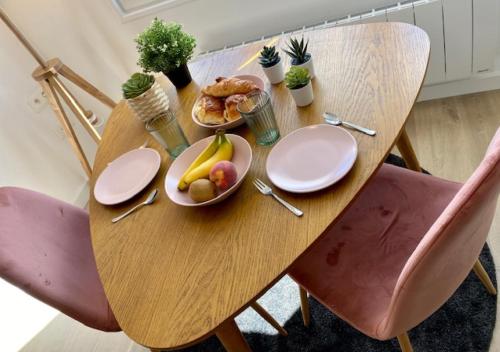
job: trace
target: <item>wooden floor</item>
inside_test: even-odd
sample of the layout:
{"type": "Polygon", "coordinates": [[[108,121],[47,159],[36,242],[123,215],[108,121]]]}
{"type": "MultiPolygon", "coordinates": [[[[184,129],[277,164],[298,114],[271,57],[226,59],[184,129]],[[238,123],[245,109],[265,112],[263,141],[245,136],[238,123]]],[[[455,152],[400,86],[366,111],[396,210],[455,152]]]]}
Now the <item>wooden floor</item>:
{"type": "MultiPolygon", "coordinates": [[[[436,176],[458,181],[465,181],[481,160],[489,142],[500,125],[500,90],[477,94],[418,103],[407,125],[407,130],[422,166],[436,176]]],[[[148,351],[130,340],[122,333],[103,333],[85,327],[61,314],[21,350],[25,352],[67,351],[78,352],[148,351]]],[[[489,241],[497,266],[497,273],[500,268],[500,205],[489,237],[489,241]]],[[[491,352],[500,352],[500,328],[497,324],[491,348],[491,352]]]]}

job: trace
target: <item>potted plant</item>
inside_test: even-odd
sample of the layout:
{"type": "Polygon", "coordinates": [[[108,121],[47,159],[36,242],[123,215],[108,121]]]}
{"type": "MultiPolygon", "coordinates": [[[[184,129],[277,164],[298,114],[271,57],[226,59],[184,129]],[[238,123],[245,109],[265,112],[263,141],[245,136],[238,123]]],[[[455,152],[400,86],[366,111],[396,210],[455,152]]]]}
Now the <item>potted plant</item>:
{"type": "Polygon", "coordinates": [[[301,66],[307,68],[309,72],[311,79],[313,79],[315,75],[312,57],[307,51],[309,40],[304,43],[304,39],[303,36],[300,42],[296,39],[291,37],[290,42],[288,45],[288,50],[284,49],[285,52],[290,56],[291,60],[291,65],[296,66],[301,66]]]}
{"type": "Polygon", "coordinates": [[[141,73],[134,73],[122,86],[123,97],[141,120],[145,123],[166,112],[169,107],[169,101],[167,96],[161,86],[157,83],[152,75],[141,73]]]}
{"type": "Polygon", "coordinates": [[[285,83],[287,87],[290,91],[295,101],[297,106],[301,107],[306,106],[312,103],[313,99],[313,92],[311,82],[311,78],[307,68],[303,67],[296,66],[292,66],[285,76],[285,83]]]}
{"type": "Polygon", "coordinates": [[[166,75],[176,88],[181,88],[190,83],[192,79],[188,68],[187,63],[191,58],[196,44],[194,37],[182,31],[182,25],[175,23],[168,23],[162,20],[155,18],[149,27],[148,27],[136,38],[137,48],[140,56],[138,63],[146,72],[162,72],[166,75]]]}
{"type": "Polygon", "coordinates": [[[266,47],[265,45],[260,53],[259,62],[263,70],[271,84],[277,84],[283,81],[284,77],[284,74],[280,56],[278,50],[277,52],[275,46],[266,47]]]}

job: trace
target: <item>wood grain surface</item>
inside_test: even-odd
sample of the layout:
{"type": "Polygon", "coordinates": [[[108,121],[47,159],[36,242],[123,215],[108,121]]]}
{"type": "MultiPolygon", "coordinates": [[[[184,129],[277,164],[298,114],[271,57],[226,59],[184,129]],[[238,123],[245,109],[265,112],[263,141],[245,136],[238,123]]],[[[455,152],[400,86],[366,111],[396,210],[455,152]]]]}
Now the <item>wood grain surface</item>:
{"type": "MultiPolygon", "coordinates": [[[[321,123],[321,112],[331,111],[358,124],[377,130],[376,138],[352,132],[358,143],[359,156],[351,172],[341,181],[323,191],[302,195],[277,192],[305,212],[304,216],[298,219],[277,203],[257,192],[251,181],[257,177],[267,182],[264,164],[271,147],[257,146],[249,130],[244,125],[232,131],[246,138],[253,147],[254,159],[247,178],[235,194],[219,205],[203,208],[183,208],[170,202],[163,190],[165,173],[171,162],[166,153],[146,132],[141,123],[123,102],[115,108],[107,124],[96,158],[91,186],[109,161],[149,140],[151,146],[160,151],[163,162],[157,177],[142,193],[129,202],[113,207],[101,206],[91,196],[90,207],[92,241],[100,276],[115,316],[125,333],[140,344],[152,348],[171,348],[190,345],[212,334],[219,325],[231,319],[282,276],[286,270],[331,224],[344,211],[385,158],[402,130],[420,89],[425,74],[429,53],[428,35],[416,27],[400,23],[381,23],[334,28],[305,33],[314,59],[316,78],[313,82],[315,101],[307,108],[297,108],[284,85],[268,86],[282,137],[299,127],[321,123]],[[156,203],[115,224],[110,219],[142,199],[154,186],[162,190],[156,203]]],[[[241,68],[266,42],[260,42],[201,58],[189,66],[195,82],[176,92],[169,84],[168,94],[179,121],[191,143],[212,134],[191,122],[191,109],[202,87],[217,77],[238,74],[255,74],[266,79],[256,60],[241,68]]],[[[278,47],[284,47],[285,36],[279,40],[278,47]]]]}

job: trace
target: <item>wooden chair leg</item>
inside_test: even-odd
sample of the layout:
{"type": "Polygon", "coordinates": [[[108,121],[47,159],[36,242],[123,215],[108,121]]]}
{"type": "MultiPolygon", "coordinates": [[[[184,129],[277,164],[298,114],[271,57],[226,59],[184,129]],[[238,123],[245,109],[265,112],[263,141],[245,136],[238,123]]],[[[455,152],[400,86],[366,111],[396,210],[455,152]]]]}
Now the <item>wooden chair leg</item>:
{"type": "Polygon", "coordinates": [[[413,352],[413,349],[407,333],[405,333],[398,336],[397,337],[400,347],[402,352],[413,352]]]}
{"type": "Polygon", "coordinates": [[[229,319],[222,324],[218,327],[215,333],[218,338],[221,342],[226,350],[226,351],[231,352],[252,352],[249,346],[238,327],[233,319],[229,319]]]}
{"type": "Polygon", "coordinates": [[[310,325],[310,311],[307,291],[301,287],[299,287],[300,293],[301,305],[301,309],[303,320],[303,322],[306,327],[310,325]]]}
{"type": "Polygon", "coordinates": [[[487,290],[491,295],[496,295],[497,291],[492,282],[490,278],[484,268],[479,259],[478,259],[474,265],[473,270],[487,290]]]}
{"type": "Polygon", "coordinates": [[[406,165],[409,169],[414,171],[421,172],[421,168],[419,162],[417,158],[406,131],[404,126],[403,129],[396,144],[406,165]]]}
{"type": "Polygon", "coordinates": [[[252,307],[253,311],[254,310],[265,320],[272,326],[283,336],[288,336],[287,332],[263,307],[256,302],[254,302],[249,305],[252,307]]]}

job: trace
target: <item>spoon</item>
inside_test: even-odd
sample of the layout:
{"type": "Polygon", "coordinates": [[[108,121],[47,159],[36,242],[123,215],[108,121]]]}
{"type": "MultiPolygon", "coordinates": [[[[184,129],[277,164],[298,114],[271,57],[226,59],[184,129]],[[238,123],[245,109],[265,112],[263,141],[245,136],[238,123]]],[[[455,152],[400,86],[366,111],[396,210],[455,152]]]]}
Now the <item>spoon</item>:
{"type": "Polygon", "coordinates": [[[157,196],[158,192],[158,189],[154,189],[148,196],[146,200],[143,202],[138,204],[121,215],[112,219],[112,222],[115,223],[126,217],[133,212],[138,209],[144,206],[152,204],[155,200],[157,196]]]}
{"type": "Polygon", "coordinates": [[[374,136],[376,135],[376,131],[366,128],[360,126],[350,122],[340,120],[335,114],[327,112],[326,111],[323,115],[324,118],[326,123],[337,126],[342,125],[344,125],[351,128],[361,132],[370,136],[374,136]]]}

